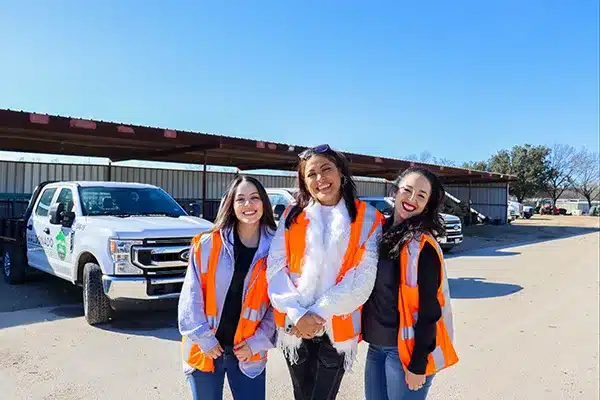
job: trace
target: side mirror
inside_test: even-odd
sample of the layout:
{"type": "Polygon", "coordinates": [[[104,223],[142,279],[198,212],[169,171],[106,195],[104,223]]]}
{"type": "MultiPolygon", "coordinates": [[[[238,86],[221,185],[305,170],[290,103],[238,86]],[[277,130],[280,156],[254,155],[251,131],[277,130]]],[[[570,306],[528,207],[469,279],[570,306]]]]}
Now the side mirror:
{"type": "Polygon", "coordinates": [[[74,223],[75,219],[75,213],[72,211],[68,212],[64,212],[62,218],[61,222],[62,226],[67,228],[71,228],[74,223]]]}
{"type": "Polygon", "coordinates": [[[55,204],[51,205],[49,212],[50,222],[50,224],[55,225],[60,225],[65,208],[65,204],[63,203],[57,203],[59,204],[55,204]]]}
{"type": "Polygon", "coordinates": [[[274,212],[274,217],[276,221],[279,221],[285,210],[286,206],[282,204],[278,204],[274,207],[273,214],[274,212]]]}

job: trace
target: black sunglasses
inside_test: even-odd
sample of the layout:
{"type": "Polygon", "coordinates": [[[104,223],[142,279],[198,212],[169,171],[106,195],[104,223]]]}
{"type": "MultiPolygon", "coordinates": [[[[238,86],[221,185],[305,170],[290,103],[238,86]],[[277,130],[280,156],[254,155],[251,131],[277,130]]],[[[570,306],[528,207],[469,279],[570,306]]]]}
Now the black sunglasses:
{"type": "Polygon", "coordinates": [[[327,144],[323,144],[305,150],[298,155],[300,159],[304,160],[308,158],[310,156],[314,154],[321,154],[332,151],[331,147],[327,144]]]}

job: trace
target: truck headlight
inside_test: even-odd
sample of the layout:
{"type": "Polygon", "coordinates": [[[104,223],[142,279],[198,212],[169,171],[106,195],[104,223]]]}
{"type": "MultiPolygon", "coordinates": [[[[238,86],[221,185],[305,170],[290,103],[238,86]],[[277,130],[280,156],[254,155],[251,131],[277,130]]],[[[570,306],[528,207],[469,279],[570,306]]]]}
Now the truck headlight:
{"type": "Polygon", "coordinates": [[[139,240],[129,240],[109,239],[109,251],[113,260],[116,274],[143,274],[142,270],[131,263],[131,252],[132,246],[144,244],[139,240]]]}
{"type": "Polygon", "coordinates": [[[118,262],[114,264],[115,270],[115,274],[132,275],[139,275],[143,274],[143,271],[129,262],[118,262]]]}

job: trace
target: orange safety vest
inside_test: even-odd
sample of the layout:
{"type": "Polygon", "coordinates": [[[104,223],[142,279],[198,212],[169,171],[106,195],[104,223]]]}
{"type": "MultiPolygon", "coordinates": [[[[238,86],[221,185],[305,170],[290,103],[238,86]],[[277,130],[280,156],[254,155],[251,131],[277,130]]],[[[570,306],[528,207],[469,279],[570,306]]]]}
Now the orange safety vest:
{"type": "Polygon", "coordinates": [[[422,233],[419,238],[415,238],[403,246],[400,257],[401,279],[399,290],[399,297],[398,308],[400,315],[400,322],[398,338],[398,347],[400,359],[406,370],[410,362],[414,347],[414,327],[418,319],[419,299],[417,278],[418,274],[418,261],[421,250],[426,243],[430,243],[438,254],[441,265],[441,283],[437,293],[437,298],[443,313],[436,325],[436,347],[429,355],[425,375],[429,376],[455,364],[459,360],[453,344],[453,323],[449,288],[443,256],[438,243],[430,234],[422,233]]]}
{"type": "MultiPolygon", "coordinates": [[[[234,346],[254,335],[270,304],[266,275],[266,257],[259,260],[254,267],[243,302],[241,314],[234,338],[234,346]]],[[[217,318],[216,290],[215,279],[218,266],[218,262],[222,247],[222,239],[219,231],[211,233],[211,247],[206,272],[201,265],[201,251],[200,236],[196,237],[193,242],[194,255],[196,264],[200,271],[202,291],[205,305],[204,311],[209,324],[216,334],[217,318]]],[[[184,361],[191,366],[203,372],[214,372],[214,363],[212,358],[204,354],[198,345],[192,342],[184,336],[182,340],[182,344],[184,361]]],[[[267,351],[252,355],[248,362],[259,362],[266,361],[267,351]]]]}
{"type": "MultiPolygon", "coordinates": [[[[349,244],[344,257],[342,266],[338,274],[336,283],[340,282],[348,272],[359,264],[365,251],[365,243],[379,225],[383,224],[384,216],[373,207],[369,206],[363,201],[357,200],[357,217],[351,225],[349,244]]],[[[287,262],[290,276],[301,277],[306,245],[306,234],[309,222],[303,210],[298,217],[295,223],[285,230],[285,240],[287,251],[287,262]]],[[[333,342],[341,342],[360,337],[361,329],[361,306],[350,314],[344,315],[336,315],[332,317],[333,342]]],[[[286,313],[274,309],[274,317],[277,327],[284,329],[286,313]]],[[[280,220],[283,224],[291,207],[288,208],[280,220]]]]}

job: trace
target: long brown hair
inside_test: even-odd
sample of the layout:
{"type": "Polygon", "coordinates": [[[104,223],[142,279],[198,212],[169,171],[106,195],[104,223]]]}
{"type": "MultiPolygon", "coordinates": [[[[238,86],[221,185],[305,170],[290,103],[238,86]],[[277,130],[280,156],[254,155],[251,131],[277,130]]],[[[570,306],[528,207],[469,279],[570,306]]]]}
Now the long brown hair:
{"type": "MultiPolygon", "coordinates": [[[[400,184],[405,177],[412,173],[416,173],[425,177],[430,183],[432,190],[426,206],[422,214],[411,217],[399,224],[391,227],[384,232],[381,243],[389,249],[389,255],[393,258],[398,257],[401,249],[403,245],[421,232],[426,232],[436,237],[445,235],[445,229],[443,219],[440,214],[440,208],[445,195],[445,190],[437,175],[425,168],[419,167],[410,167],[403,172],[396,178],[390,191],[389,196],[395,199],[400,184]]],[[[394,217],[392,216],[388,222],[391,224],[394,217]]]]}
{"type": "Polygon", "coordinates": [[[263,213],[260,222],[261,228],[273,231],[276,231],[276,224],[270,200],[264,186],[255,178],[249,176],[239,175],[231,182],[222,201],[217,214],[214,225],[210,232],[222,230],[229,230],[235,228],[238,221],[234,209],[234,199],[237,189],[241,183],[246,182],[253,184],[256,188],[261,199],[263,207],[263,213]]]}
{"type": "Polygon", "coordinates": [[[357,196],[357,189],[356,184],[352,176],[348,160],[342,153],[332,149],[327,145],[322,145],[307,150],[299,155],[300,160],[297,166],[297,180],[298,190],[295,194],[296,203],[287,216],[285,223],[286,228],[289,228],[296,220],[298,216],[309,204],[312,198],[305,181],[304,176],[304,172],[307,161],[315,155],[323,156],[333,162],[340,172],[342,179],[341,193],[348,211],[352,223],[356,220],[357,212],[356,202],[357,196]]]}

